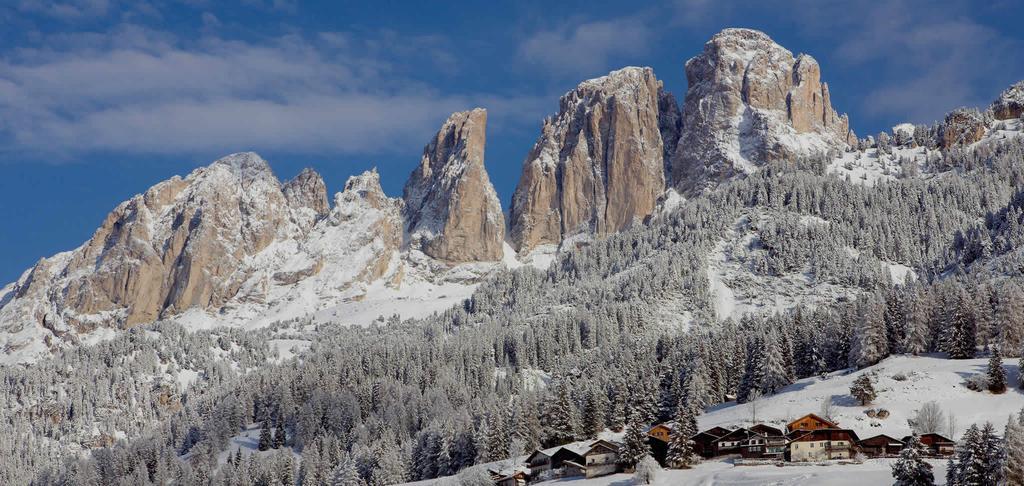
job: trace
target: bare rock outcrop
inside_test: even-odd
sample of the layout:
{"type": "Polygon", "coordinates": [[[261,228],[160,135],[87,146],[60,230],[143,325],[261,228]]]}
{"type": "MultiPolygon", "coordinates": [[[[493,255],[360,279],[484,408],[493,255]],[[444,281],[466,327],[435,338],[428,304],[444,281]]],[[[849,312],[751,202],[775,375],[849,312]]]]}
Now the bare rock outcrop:
{"type": "Polygon", "coordinates": [[[942,148],[947,149],[961,145],[968,145],[978,141],[985,135],[987,124],[986,115],[975,109],[961,108],[947,114],[939,128],[939,142],[942,148]]]}
{"type": "Polygon", "coordinates": [[[303,212],[307,220],[303,222],[308,226],[327,215],[330,210],[326,186],[321,176],[314,170],[310,168],[305,168],[294,178],[286,182],[283,186],[283,192],[287,201],[292,208],[303,212]]]}
{"type": "Polygon", "coordinates": [[[688,89],[683,106],[682,133],[672,160],[674,183],[685,189],[698,188],[740,173],[751,173],[767,162],[817,155],[844,149],[856,141],[845,115],[840,115],[832,108],[828,85],[821,81],[820,66],[811,56],[804,54],[795,57],[762,32],[748,29],[725,29],[706,43],[703,52],[686,62],[688,89]]]}
{"type": "Polygon", "coordinates": [[[454,113],[446,121],[433,139],[424,149],[420,164],[411,175],[404,189],[405,213],[412,246],[437,259],[453,263],[500,260],[503,253],[504,231],[505,223],[499,200],[484,167],[484,155],[487,115],[486,110],[478,108],[470,111],[454,113]]]}
{"type": "Polygon", "coordinates": [[[619,231],[651,214],[658,198],[665,190],[665,139],[671,143],[679,137],[679,114],[674,98],[666,93],[650,68],[629,67],[584,82],[561,98],[559,112],[544,122],[540,137],[526,158],[510,209],[511,238],[517,250],[523,252],[544,244],[559,244],[566,238],[582,233],[605,234],[619,231]]]}
{"type": "Polygon", "coordinates": [[[994,101],[991,107],[995,119],[1000,120],[1019,118],[1024,117],[1024,81],[1019,81],[1001,93],[998,99],[994,101]]]}
{"type": "Polygon", "coordinates": [[[97,326],[126,326],[151,321],[195,307],[206,309],[220,306],[235,296],[247,276],[240,269],[247,258],[259,252],[278,239],[300,232],[280,183],[264,160],[254,153],[238,153],[221,159],[206,167],[198,169],[184,179],[174,177],[121,204],[111,212],[89,241],[78,249],[42,261],[24,278],[16,284],[21,301],[3,306],[5,318],[23,319],[27,316],[49,329],[89,330],[97,326]]]}

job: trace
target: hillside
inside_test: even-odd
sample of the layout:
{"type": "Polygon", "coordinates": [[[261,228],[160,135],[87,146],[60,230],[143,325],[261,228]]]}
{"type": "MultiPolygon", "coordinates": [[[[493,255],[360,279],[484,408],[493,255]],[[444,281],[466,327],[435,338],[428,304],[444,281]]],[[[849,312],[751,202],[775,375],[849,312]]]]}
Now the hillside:
{"type": "MultiPolygon", "coordinates": [[[[729,402],[712,407],[698,419],[701,430],[717,426],[735,427],[751,424],[752,419],[784,428],[789,420],[807,413],[821,414],[823,402],[832,399],[832,417],[840,426],[854,430],[862,438],[880,434],[901,438],[912,433],[907,422],[925,402],[936,401],[947,416],[954,415],[956,424],[952,433],[943,428],[942,432],[955,439],[971,424],[989,421],[1002,427],[1010,415],[1018,413],[1024,406],[1024,391],[1015,386],[1000,395],[970,390],[963,384],[968,377],[985,374],[988,359],[953,360],[934,356],[892,356],[873,366],[860,370],[846,370],[830,373],[822,377],[805,378],[783,388],[777,394],[744,404],[729,402]],[[877,397],[870,405],[860,406],[850,394],[850,387],[855,379],[865,374],[873,377],[877,397]],[[886,409],[889,413],[888,418],[871,418],[864,413],[870,409],[886,409]]],[[[1018,383],[1019,372],[1016,360],[1004,360],[1009,383],[1018,383]]]]}
{"type": "MultiPolygon", "coordinates": [[[[833,404],[832,417],[841,427],[853,429],[862,439],[880,434],[901,438],[911,433],[907,420],[926,402],[935,401],[947,416],[951,414],[955,417],[954,431],[950,435],[944,422],[941,433],[956,439],[973,423],[993,422],[1000,431],[1009,416],[1018,414],[1024,406],[1024,390],[1014,387],[999,395],[971,390],[963,385],[967,377],[985,373],[988,359],[951,360],[939,355],[925,356],[892,356],[873,366],[860,370],[842,370],[819,377],[805,378],[781,389],[777,394],[744,404],[729,402],[714,406],[697,418],[700,431],[720,425],[729,429],[763,423],[782,428],[792,419],[807,413],[821,414],[821,403],[830,398],[833,404]],[[860,406],[850,395],[850,384],[864,373],[874,378],[877,398],[868,406],[860,406]],[[869,409],[886,409],[890,414],[886,419],[870,418],[864,412],[869,409]]],[[[863,485],[890,484],[892,480],[890,465],[893,459],[869,459],[862,464],[804,465],[790,463],[783,467],[772,465],[735,466],[732,459],[705,460],[691,470],[664,470],[655,485],[740,485],[763,484],[794,485],[863,485]]],[[[632,474],[617,474],[589,480],[573,479],[555,480],[538,483],[548,485],[611,486],[631,481],[632,474]]],[[[931,460],[938,484],[944,484],[946,460],[931,460]]],[[[1017,362],[1004,362],[1009,382],[1018,383],[1017,362]]],[[[428,483],[442,486],[456,479],[442,478],[428,483]]],[[[621,441],[621,434],[614,435],[621,441]]]]}

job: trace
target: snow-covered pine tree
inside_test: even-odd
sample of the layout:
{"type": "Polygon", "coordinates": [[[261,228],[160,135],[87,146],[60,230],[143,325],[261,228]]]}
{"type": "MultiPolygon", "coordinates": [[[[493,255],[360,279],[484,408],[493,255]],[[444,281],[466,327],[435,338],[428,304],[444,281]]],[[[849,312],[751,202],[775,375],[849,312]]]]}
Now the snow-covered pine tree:
{"type": "Polygon", "coordinates": [[[747,344],[747,358],[745,370],[740,383],[737,398],[738,403],[746,403],[755,393],[759,395],[762,388],[766,371],[765,362],[765,351],[762,339],[756,337],[749,340],[747,344]]]}
{"type": "Polygon", "coordinates": [[[915,293],[916,298],[912,299],[911,308],[906,323],[907,327],[902,346],[903,351],[910,354],[917,355],[928,351],[931,338],[931,330],[930,326],[933,312],[931,304],[931,294],[923,290],[915,293]]]}
{"type": "Polygon", "coordinates": [[[487,415],[487,432],[484,438],[484,443],[487,461],[496,461],[504,459],[509,456],[509,448],[510,432],[507,427],[504,418],[500,412],[493,411],[487,415]]]}
{"type": "Polygon", "coordinates": [[[883,308],[873,299],[860,299],[857,303],[858,317],[854,325],[849,360],[850,364],[858,368],[862,368],[873,365],[889,355],[888,338],[884,319],[883,308]]]}
{"type": "Polygon", "coordinates": [[[691,408],[684,403],[680,403],[678,407],[673,429],[671,435],[666,459],[669,467],[680,469],[689,468],[694,459],[694,443],[691,437],[697,434],[696,420],[694,416],[691,408]]]}
{"type": "Polygon", "coordinates": [[[385,485],[402,483],[407,481],[407,475],[408,467],[397,444],[385,446],[377,447],[376,467],[374,467],[370,475],[370,482],[374,485],[385,485]]]}
{"type": "Polygon", "coordinates": [[[988,387],[989,391],[995,394],[1000,394],[1005,392],[1007,388],[1006,378],[1006,374],[1002,364],[1002,359],[999,354],[998,350],[995,350],[989,360],[987,372],[988,378],[988,387]]]}
{"type": "Polygon", "coordinates": [[[893,477],[896,481],[895,486],[929,486],[934,485],[934,476],[931,465],[923,459],[925,452],[925,447],[916,432],[902,450],[898,459],[891,465],[893,477]]]}
{"type": "Polygon", "coordinates": [[[285,451],[280,451],[277,461],[278,473],[278,477],[281,485],[286,486],[295,486],[295,466],[293,454],[290,450],[285,451]]]}
{"type": "Polygon", "coordinates": [[[984,445],[981,439],[981,433],[976,424],[972,424],[960,439],[955,456],[951,458],[947,470],[947,486],[983,485],[985,480],[984,461],[984,445]]]}
{"type": "Polygon", "coordinates": [[[258,445],[258,450],[263,451],[269,450],[273,445],[273,439],[270,425],[268,420],[264,420],[262,423],[260,433],[258,445]]]}
{"type": "Polygon", "coordinates": [[[998,329],[1000,350],[1011,353],[1024,347],[1024,293],[1019,284],[1012,279],[1008,279],[996,291],[996,303],[993,320],[1000,324],[998,329]]]}
{"type": "Polygon", "coordinates": [[[308,444],[302,451],[302,460],[300,466],[299,477],[300,483],[306,486],[319,486],[325,481],[321,459],[319,441],[315,440],[308,444]]]}
{"type": "Polygon", "coordinates": [[[1005,461],[1005,452],[1003,441],[996,433],[992,422],[986,422],[982,427],[979,441],[981,446],[979,457],[983,458],[981,468],[987,481],[991,481],[991,484],[1002,484],[1003,465],[1005,461]]]}
{"type": "Polygon", "coordinates": [[[619,455],[621,463],[627,468],[631,469],[635,467],[643,458],[651,453],[650,447],[647,440],[647,432],[648,426],[644,423],[641,415],[633,413],[630,418],[623,441],[624,442],[619,455]]]}
{"type": "Polygon", "coordinates": [[[973,358],[976,354],[976,326],[973,308],[974,306],[969,294],[958,284],[954,284],[955,299],[950,307],[947,315],[946,332],[944,339],[944,349],[952,359],[966,359],[973,358]]]}
{"type": "Polygon", "coordinates": [[[283,418],[279,418],[277,422],[277,426],[273,438],[273,448],[280,448],[285,446],[287,442],[287,436],[286,432],[283,418]]]}
{"type": "Polygon", "coordinates": [[[564,444],[576,440],[580,428],[577,408],[571,397],[569,387],[562,379],[556,386],[555,395],[548,404],[545,416],[546,428],[544,442],[546,446],[552,446],[564,444]]]}
{"type": "Polygon", "coordinates": [[[513,429],[511,433],[522,442],[527,451],[531,451],[539,447],[542,433],[542,427],[539,419],[537,413],[536,403],[532,395],[520,395],[516,401],[518,405],[515,409],[514,414],[514,418],[511,423],[513,429]]]}
{"type": "Polygon", "coordinates": [[[876,395],[871,378],[867,373],[864,373],[854,381],[850,389],[851,395],[859,401],[862,406],[870,403],[875,399],[876,395]]]}
{"type": "Polygon", "coordinates": [[[782,344],[779,339],[779,333],[774,329],[769,329],[765,340],[764,359],[764,371],[760,389],[763,395],[769,395],[774,394],[784,387],[792,383],[793,372],[786,362],[782,344]]]}
{"type": "Polygon", "coordinates": [[[891,354],[895,354],[904,352],[902,347],[906,340],[906,336],[908,328],[907,319],[908,312],[907,312],[906,289],[902,286],[893,286],[885,296],[884,323],[887,335],[888,349],[891,354]]]}
{"type": "Polygon", "coordinates": [[[585,434],[590,437],[595,436],[606,428],[605,413],[607,406],[607,396],[601,388],[593,387],[588,392],[583,413],[583,425],[585,434]]]}
{"type": "Polygon", "coordinates": [[[330,486],[365,486],[364,482],[360,476],[355,466],[355,461],[346,453],[342,460],[334,469],[331,474],[330,486]]]}
{"type": "Polygon", "coordinates": [[[438,435],[438,439],[436,473],[438,477],[453,475],[458,469],[453,462],[453,451],[455,440],[455,425],[450,422],[442,425],[438,435]]]}
{"type": "Polygon", "coordinates": [[[1024,425],[1019,417],[1011,416],[1008,421],[1004,435],[1006,457],[1003,466],[1003,475],[1007,485],[1019,486],[1024,485],[1024,425]]]}

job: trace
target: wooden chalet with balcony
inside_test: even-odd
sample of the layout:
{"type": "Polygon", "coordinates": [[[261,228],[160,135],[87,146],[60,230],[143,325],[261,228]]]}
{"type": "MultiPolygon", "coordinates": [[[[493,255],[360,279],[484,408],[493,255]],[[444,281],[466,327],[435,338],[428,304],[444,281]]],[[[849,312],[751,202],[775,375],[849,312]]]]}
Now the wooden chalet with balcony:
{"type": "Polygon", "coordinates": [[[898,456],[904,446],[904,442],[898,439],[882,434],[860,440],[858,444],[861,453],[869,457],[891,457],[898,456]]]}
{"type": "Polygon", "coordinates": [[[857,450],[858,438],[854,431],[846,429],[821,428],[809,431],[805,431],[801,434],[793,434],[789,447],[790,461],[797,462],[815,462],[842,459],[851,459],[857,450]]]}
{"type": "Polygon", "coordinates": [[[839,429],[839,426],[835,423],[812,413],[803,416],[792,421],[787,424],[787,432],[802,431],[811,431],[821,429],[839,429]]]}

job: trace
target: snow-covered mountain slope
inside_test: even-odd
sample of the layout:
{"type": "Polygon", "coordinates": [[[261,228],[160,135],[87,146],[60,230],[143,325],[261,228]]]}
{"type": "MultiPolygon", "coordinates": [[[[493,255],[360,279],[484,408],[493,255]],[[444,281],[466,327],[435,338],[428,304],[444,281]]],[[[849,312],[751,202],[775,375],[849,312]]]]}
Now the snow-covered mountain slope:
{"type": "Polygon", "coordinates": [[[406,245],[401,200],[385,196],[376,170],[352,177],[330,207],[320,201],[324,185],[316,173],[304,171],[295,183],[281,184],[263,159],[252,152],[225,157],[182,178],[174,177],[121,204],[87,243],[77,249],[46,258],[0,293],[0,364],[31,361],[55,349],[111,335],[106,331],[159,320],[175,320],[193,329],[226,326],[256,327],[306,316],[348,324],[362,325],[395,315],[405,318],[421,317],[450,306],[469,295],[483,276],[506,265],[503,261],[467,263],[439,262],[406,245]]]}
{"type": "MultiPolygon", "coordinates": [[[[943,173],[930,166],[943,159],[943,151],[938,148],[930,148],[913,143],[913,125],[903,124],[893,128],[894,133],[909,130],[909,135],[893,136],[886,149],[879,149],[877,142],[872,146],[845,152],[830,162],[827,167],[828,172],[851,182],[870,186],[886,180],[894,180],[901,177],[935,177],[943,173]]],[[[966,151],[974,151],[990,149],[1000,143],[1024,136],[1024,122],[1020,119],[992,120],[988,125],[982,138],[958,149],[966,151]]]]}
{"type": "MultiPolygon", "coordinates": [[[[955,439],[972,424],[988,421],[1000,427],[1024,406],[1024,391],[1012,385],[1004,394],[995,395],[987,391],[974,391],[965,386],[965,380],[972,376],[985,374],[988,359],[951,360],[935,356],[892,356],[873,366],[861,370],[836,372],[825,376],[800,380],[782,389],[779,393],[746,404],[726,403],[712,408],[697,419],[701,430],[717,426],[735,427],[749,425],[754,421],[784,427],[790,420],[808,413],[821,414],[823,401],[831,400],[833,420],[842,427],[852,429],[862,438],[883,434],[898,438],[909,435],[911,431],[907,421],[927,402],[935,401],[946,416],[953,415],[956,422],[952,433],[944,428],[940,432],[955,439]],[[856,379],[866,374],[873,378],[877,397],[871,404],[862,407],[850,394],[850,387],[856,379]],[[871,418],[865,412],[883,409],[889,412],[887,418],[871,418]]],[[[1007,360],[1004,364],[1009,384],[1018,384],[1018,363],[1007,360]]]]}

